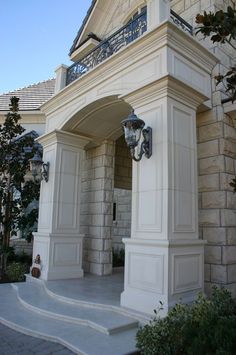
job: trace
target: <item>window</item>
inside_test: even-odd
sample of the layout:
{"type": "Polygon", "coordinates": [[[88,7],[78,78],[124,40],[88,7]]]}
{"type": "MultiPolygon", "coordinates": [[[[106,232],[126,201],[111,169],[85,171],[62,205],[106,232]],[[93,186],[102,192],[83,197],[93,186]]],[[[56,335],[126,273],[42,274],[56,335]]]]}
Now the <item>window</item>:
{"type": "Polygon", "coordinates": [[[113,203],[113,222],[117,221],[116,220],[116,216],[117,204],[115,203],[113,203]]]}

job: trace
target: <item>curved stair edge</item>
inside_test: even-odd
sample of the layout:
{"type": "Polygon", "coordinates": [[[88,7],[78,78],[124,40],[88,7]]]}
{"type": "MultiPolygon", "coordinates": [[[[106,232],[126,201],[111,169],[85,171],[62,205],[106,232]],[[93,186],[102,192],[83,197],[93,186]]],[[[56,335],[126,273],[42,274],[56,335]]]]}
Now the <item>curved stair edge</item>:
{"type": "Polygon", "coordinates": [[[27,309],[38,314],[41,314],[47,317],[72,323],[84,326],[87,326],[93,329],[108,335],[115,333],[115,330],[114,332],[110,331],[106,328],[99,325],[91,321],[64,315],[48,311],[41,308],[39,308],[28,303],[22,299],[20,295],[19,290],[16,284],[11,284],[16,293],[18,301],[27,309]]]}
{"type": "Polygon", "coordinates": [[[147,315],[138,313],[129,309],[111,305],[107,305],[99,303],[83,301],[82,300],[78,300],[63,296],[59,295],[48,288],[45,282],[43,282],[43,285],[46,292],[49,296],[57,299],[60,301],[70,304],[76,304],[83,307],[91,308],[109,311],[117,313],[124,316],[132,318],[136,320],[141,324],[145,324],[150,321],[150,317],[147,315]]]}
{"type": "Polygon", "coordinates": [[[4,318],[0,317],[0,323],[16,331],[26,335],[42,339],[44,340],[53,342],[58,343],[65,347],[73,352],[78,355],[89,355],[83,352],[78,352],[78,349],[74,347],[59,337],[44,334],[40,332],[33,330],[31,330],[20,325],[9,321],[4,318]]]}

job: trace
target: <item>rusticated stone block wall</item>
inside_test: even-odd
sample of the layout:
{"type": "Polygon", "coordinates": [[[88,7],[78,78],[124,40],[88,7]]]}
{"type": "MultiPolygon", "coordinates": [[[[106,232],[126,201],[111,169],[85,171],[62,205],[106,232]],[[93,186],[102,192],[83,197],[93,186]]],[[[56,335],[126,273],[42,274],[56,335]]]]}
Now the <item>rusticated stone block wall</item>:
{"type": "Polygon", "coordinates": [[[232,292],[236,297],[236,197],[229,184],[236,174],[236,131],[229,116],[224,114],[221,103],[209,111],[198,115],[197,124],[198,135],[199,181],[199,218],[200,234],[203,239],[207,241],[205,249],[205,290],[209,294],[211,286],[215,284],[227,286],[232,292]]]}
{"type": "Polygon", "coordinates": [[[111,274],[112,270],[112,212],[113,200],[114,178],[114,166],[115,144],[107,141],[98,147],[89,150],[85,152],[84,168],[82,180],[81,211],[80,217],[81,223],[81,233],[85,234],[84,244],[83,265],[84,270],[93,274],[100,275],[104,275],[111,274]]]}
{"type": "MultiPolygon", "coordinates": [[[[220,62],[214,69],[212,75],[212,109],[198,115],[197,120],[198,142],[198,171],[199,177],[198,181],[199,193],[199,229],[200,237],[206,240],[207,244],[205,248],[205,292],[210,293],[211,286],[215,284],[227,286],[236,295],[236,197],[229,184],[236,173],[236,132],[231,118],[224,113],[224,105],[222,105],[222,100],[225,96],[223,87],[217,86],[214,77],[215,76],[226,71],[229,67],[233,65],[235,60],[235,53],[230,46],[214,43],[208,38],[205,39],[198,35],[199,41],[211,51],[218,56],[220,62]]],[[[235,1],[231,0],[171,0],[171,8],[195,28],[196,26],[195,19],[197,14],[210,11],[215,12],[221,9],[226,10],[227,6],[235,7],[235,1]]]]}

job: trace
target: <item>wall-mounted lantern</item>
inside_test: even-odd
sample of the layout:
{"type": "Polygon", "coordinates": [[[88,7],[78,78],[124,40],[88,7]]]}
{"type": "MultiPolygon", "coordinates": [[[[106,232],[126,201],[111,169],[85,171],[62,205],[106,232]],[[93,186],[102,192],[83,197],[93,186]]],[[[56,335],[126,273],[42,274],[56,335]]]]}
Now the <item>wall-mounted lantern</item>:
{"type": "Polygon", "coordinates": [[[47,182],[48,182],[49,172],[49,162],[45,163],[43,162],[41,157],[38,151],[37,150],[32,159],[29,160],[30,164],[30,170],[35,181],[38,177],[39,180],[44,180],[47,182]]]}
{"type": "Polygon", "coordinates": [[[152,154],[152,128],[148,127],[144,129],[145,122],[136,116],[133,109],[126,120],[122,120],[121,124],[123,128],[126,142],[130,150],[131,155],[132,159],[136,161],[140,161],[144,153],[146,158],[150,158],[152,154]],[[141,137],[141,133],[143,136],[143,140],[140,146],[139,144],[141,137]],[[138,150],[138,145],[140,147],[138,150]]]}

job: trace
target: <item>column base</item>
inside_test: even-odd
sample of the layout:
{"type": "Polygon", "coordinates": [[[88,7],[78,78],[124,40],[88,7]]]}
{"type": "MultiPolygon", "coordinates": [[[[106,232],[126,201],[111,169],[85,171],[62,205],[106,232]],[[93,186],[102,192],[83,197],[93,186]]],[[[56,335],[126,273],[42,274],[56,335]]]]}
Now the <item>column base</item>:
{"type": "Polygon", "coordinates": [[[204,246],[205,242],[201,240],[161,241],[134,239],[124,239],[125,247],[125,280],[124,291],[121,295],[121,306],[152,315],[154,310],[160,308],[160,301],[163,305],[159,315],[163,317],[167,315],[169,309],[179,302],[188,303],[192,302],[200,291],[203,291],[204,279],[204,246]]]}
{"type": "Polygon", "coordinates": [[[41,279],[46,280],[71,279],[83,277],[82,260],[83,235],[74,236],[34,233],[33,259],[38,254],[40,255],[41,279]]]}

